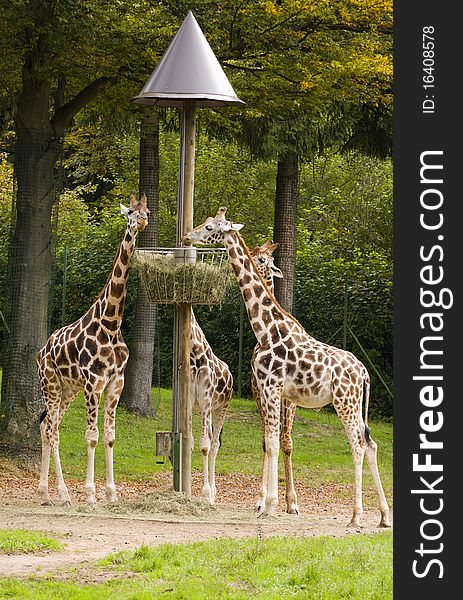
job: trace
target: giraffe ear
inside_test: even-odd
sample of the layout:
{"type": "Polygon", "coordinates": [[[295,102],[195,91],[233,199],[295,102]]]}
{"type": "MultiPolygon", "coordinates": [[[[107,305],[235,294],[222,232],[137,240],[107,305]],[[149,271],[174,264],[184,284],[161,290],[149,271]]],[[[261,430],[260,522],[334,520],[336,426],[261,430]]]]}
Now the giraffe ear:
{"type": "Polygon", "coordinates": [[[236,231],[240,231],[244,226],[244,224],[233,224],[235,223],[231,224],[231,230],[236,231]]]}
{"type": "Polygon", "coordinates": [[[274,277],[279,278],[283,278],[284,276],[282,272],[279,268],[274,265],[273,264],[271,270],[274,277]]]}
{"type": "Polygon", "coordinates": [[[257,244],[251,252],[251,256],[255,256],[260,253],[260,248],[257,244]]]}
{"type": "Polygon", "coordinates": [[[120,204],[120,211],[123,216],[127,218],[130,213],[130,209],[125,206],[122,204],[120,204]]]}
{"type": "Polygon", "coordinates": [[[279,244],[277,243],[269,242],[268,249],[268,251],[272,254],[279,246],[279,244]]]}

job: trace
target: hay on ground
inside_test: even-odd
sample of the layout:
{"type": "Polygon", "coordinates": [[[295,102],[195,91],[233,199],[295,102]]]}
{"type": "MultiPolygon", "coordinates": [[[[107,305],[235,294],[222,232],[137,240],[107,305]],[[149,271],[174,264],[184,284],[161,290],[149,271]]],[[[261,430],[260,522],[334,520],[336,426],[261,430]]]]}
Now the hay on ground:
{"type": "Polygon", "coordinates": [[[216,511],[215,507],[210,505],[205,499],[199,498],[189,498],[181,492],[169,491],[167,492],[155,492],[146,494],[135,500],[119,502],[111,505],[106,505],[109,510],[117,514],[137,513],[160,514],[168,514],[180,516],[198,516],[210,513],[216,511]]]}

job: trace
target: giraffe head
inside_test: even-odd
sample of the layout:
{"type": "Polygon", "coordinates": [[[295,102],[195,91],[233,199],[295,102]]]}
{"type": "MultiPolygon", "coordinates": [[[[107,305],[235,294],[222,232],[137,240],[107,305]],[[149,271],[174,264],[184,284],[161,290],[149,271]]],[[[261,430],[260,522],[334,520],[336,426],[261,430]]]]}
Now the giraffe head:
{"type": "Polygon", "coordinates": [[[192,243],[209,244],[223,243],[228,234],[241,230],[244,224],[235,224],[225,218],[225,213],[227,209],[224,207],[220,207],[215,217],[208,217],[204,223],[198,226],[184,236],[183,241],[187,241],[192,243]]]}
{"type": "Polygon", "coordinates": [[[130,204],[129,208],[120,203],[121,214],[127,218],[129,228],[134,232],[143,231],[147,226],[150,213],[147,206],[147,198],[145,193],[143,193],[138,202],[134,194],[131,195],[130,200],[130,204]]]}
{"type": "Polygon", "coordinates": [[[273,288],[273,280],[275,277],[279,278],[283,278],[283,272],[274,264],[273,253],[278,246],[278,244],[274,244],[273,241],[268,241],[260,246],[255,246],[251,253],[259,273],[265,282],[273,288]]]}

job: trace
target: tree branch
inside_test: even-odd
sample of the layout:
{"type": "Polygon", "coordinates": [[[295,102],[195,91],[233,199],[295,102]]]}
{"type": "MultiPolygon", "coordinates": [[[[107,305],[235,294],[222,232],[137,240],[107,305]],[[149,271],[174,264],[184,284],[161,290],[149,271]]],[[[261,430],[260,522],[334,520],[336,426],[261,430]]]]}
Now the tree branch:
{"type": "Polygon", "coordinates": [[[117,78],[101,77],[92,82],[78,93],[70,100],[60,108],[56,112],[51,121],[51,123],[57,133],[58,137],[62,136],[66,128],[75,115],[85,106],[97,97],[100,91],[116,82],[117,78]]]}
{"type": "MultiPolygon", "coordinates": [[[[344,24],[342,23],[337,23],[333,24],[323,24],[323,27],[328,30],[335,31],[337,30],[355,33],[369,33],[373,31],[373,27],[368,25],[362,26],[358,25],[358,26],[344,24]]],[[[386,27],[378,26],[375,30],[383,34],[391,35],[394,29],[386,27]]]]}

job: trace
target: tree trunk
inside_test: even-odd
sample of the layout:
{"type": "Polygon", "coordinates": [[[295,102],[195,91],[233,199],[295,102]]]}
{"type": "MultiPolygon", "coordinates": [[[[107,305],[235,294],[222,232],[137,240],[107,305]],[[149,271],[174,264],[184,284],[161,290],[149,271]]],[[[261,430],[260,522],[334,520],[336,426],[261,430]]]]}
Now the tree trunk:
{"type": "Polygon", "coordinates": [[[5,415],[2,425],[4,441],[6,445],[24,455],[31,454],[34,461],[39,448],[39,428],[38,417],[43,408],[43,403],[40,393],[35,360],[36,354],[47,338],[47,318],[50,274],[52,262],[51,243],[51,212],[54,201],[54,167],[60,146],[49,120],[49,84],[32,75],[25,64],[23,72],[23,86],[17,109],[14,169],[17,186],[15,227],[9,255],[9,302],[7,319],[9,328],[2,383],[2,411],[5,415]]]}
{"type": "MultiPolygon", "coordinates": [[[[141,416],[153,416],[151,393],[154,349],[156,312],[156,306],[148,301],[142,285],[139,280],[137,291],[136,315],[132,327],[129,360],[126,370],[126,378],[122,397],[122,401],[129,411],[141,416]]],[[[140,193],[146,192],[148,203],[148,207],[151,212],[147,229],[139,234],[139,248],[157,246],[158,232],[159,167],[159,126],[158,115],[151,109],[145,109],[141,127],[140,150],[140,178],[139,183],[140,193]]]]}
{"type": "Polygon", "coordinates": [[[280,244],[275,254],[275,261],[277,265],[283,272],[283,278],[276,278],[274,282],[275,288],[275,296],[285,310],[292,313],[293,307],[295,268],[296,238],[296,222],[298,198],[298,155],[291,151],[279,157],[277,175],[274,224],[274,242],[280,244]]]}
{"type": "Polygon", "coordinates": [[[51,217],[55,196],[55,164],[62,147],[62,140],[67,126],[80,109],[94,99],[99,92],[114,81],[105,77],[98,78],[84,88],[66,104],[58,108],[50,119],[51,84],[47,78],[50,74],[47,28],[43,28],[42,19],[48,19],[44,12],[38,20],[40,32],[35,44],[26,52],[22,72],[22,88],[18,98],[15,122],[15,142],[14,173],[17,185],[15,225],[10,248],[8,265],[9,287],[7,314],[8,332],[3,370],[0,415],[0,428],[3,443],[25,459],[36,462],[40,446],[39,416],[44,407],[40,392],[35,357],[47,338],[47,317],[52,260],[51,243],[51,217]]]}

